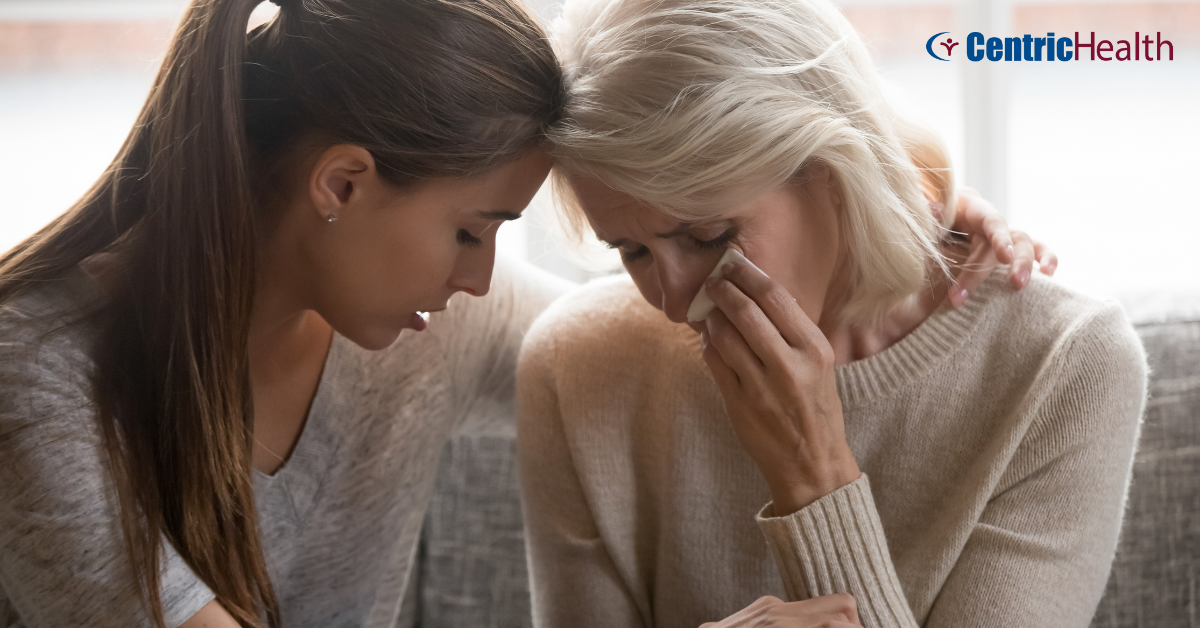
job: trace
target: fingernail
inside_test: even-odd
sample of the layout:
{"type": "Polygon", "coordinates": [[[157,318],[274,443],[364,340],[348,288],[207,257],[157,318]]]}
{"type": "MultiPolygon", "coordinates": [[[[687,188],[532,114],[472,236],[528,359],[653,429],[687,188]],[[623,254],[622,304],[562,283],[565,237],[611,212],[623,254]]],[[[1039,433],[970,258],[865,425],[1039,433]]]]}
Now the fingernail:
{"type": "Polygon", "coordinates": [[[1022,287],[1026,286],[1030,280],[1030,270],[1025,270],[1021,272],[1019,279],[1022,287]]]}
{"type": "Polygon", "coordinates": [[[710,277],[705,280],[705,286],[708,288],[715,287],[719,283],[720,279],[719,277],[710,277]]]}
{"type": "Polygon", "coordinates": [[[727,276],[732,273],[735,268],[735,262],[730,262],[722,265],[721,276],[727,276]]]}
{"type": "Polygon", "coordinates": [[[956,286],[951,289],[951,299],[952,305],[957,308],[964,304],[969,297],[966,289],[959,286],[956,286]]]}
{"type": "Polygon", "coordinates": [[[1014,260],[1015,254],[1015,250],[1013,245],[1009,244],[1005,250],[1007,254],[1010,261],[1014,260]]]}
{"type": "Polygon", "coordinates": [[[702,349],[706,349],[708,345],[708,335],[706,330],[702,330],[700,334],[701,343],[702,345],[702,349]]]}

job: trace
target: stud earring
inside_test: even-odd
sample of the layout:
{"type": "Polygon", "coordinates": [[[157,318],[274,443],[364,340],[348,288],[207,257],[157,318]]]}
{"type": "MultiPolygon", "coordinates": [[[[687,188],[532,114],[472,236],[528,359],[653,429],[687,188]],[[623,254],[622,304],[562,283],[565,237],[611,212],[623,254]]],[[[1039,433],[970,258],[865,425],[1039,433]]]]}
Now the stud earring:
{"type": "Polygon", "coordinates": [[[337,217],[335,213],[330,213],[325,219],[326,222],[331,223],[337,221],[337,217]]]}

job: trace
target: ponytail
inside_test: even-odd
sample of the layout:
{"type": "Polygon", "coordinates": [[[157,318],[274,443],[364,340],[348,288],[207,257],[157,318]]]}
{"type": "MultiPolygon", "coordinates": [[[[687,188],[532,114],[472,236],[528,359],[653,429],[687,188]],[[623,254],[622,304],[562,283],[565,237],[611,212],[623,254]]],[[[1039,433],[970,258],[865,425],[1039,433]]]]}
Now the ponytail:
{"type": "Polygon", "coordinates": [[[109,275],[109,300],[100,317],[101,333],[96,351],[95,396],[117,490],[130,564],[155,625],[165,625],[159,584],[162,541],[165,537],[242,626],[259,626],[261,608],[271,626],[280,625],[279,611],[261,551],[251,475],[248,441],[253,433],[247,345],[255,272],[254,227],[242,110],[242,70],[248,20],[257,0],[198,0],[187,10],[132,133],[105,174],[73,208],[0,259],[0,301],[6,301],[40,283],[53,280],[95,253],[119,251],[120,263],[109,275]]]}

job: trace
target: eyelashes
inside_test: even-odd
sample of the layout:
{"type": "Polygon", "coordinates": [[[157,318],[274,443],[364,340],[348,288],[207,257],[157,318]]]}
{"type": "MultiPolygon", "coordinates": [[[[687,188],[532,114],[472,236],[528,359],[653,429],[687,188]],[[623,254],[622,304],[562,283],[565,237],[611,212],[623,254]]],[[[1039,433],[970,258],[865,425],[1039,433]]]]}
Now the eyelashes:
{"type": "Polygon", "coordinates": [[[483,239],[473,236],[470,232],[465,229],[459,229],[456,236],[456,239],[459,244],[472,248],[480,248],[483,244],[483,239]]]}
{"type": "MultiPolygon", "coordinates": [[[[688,239],[693,247],[698,250],[704,251],[722,249],[726,247],[738,234],[737,227],[728,229],[720,235],[715,238],[708,240],[701,240],[689,237],[688,239]]],[[[623,263],[631,263],[639,260],[645,257],[649,254],[649,249],[643,245],[632,251],[628,250],[623,247],[619,247],[620,253],[623,263]]]]}
{"type": "Polygon", "coordinates": [[[725,248],[737,235],[737,228],[730,228],[717,237],[710,240],[699,240],[692,238],[694,246],[701,250],[708,250],[725,248]]]}
{"type": "Polygon", "coordinates": [[[623,263],[628,264],[638,260],[648,255],[649,253],[649,249],[641,245],[637,250],[632,251],[628,251],[622,248],[620,251],[620,255],[623,263]]]}

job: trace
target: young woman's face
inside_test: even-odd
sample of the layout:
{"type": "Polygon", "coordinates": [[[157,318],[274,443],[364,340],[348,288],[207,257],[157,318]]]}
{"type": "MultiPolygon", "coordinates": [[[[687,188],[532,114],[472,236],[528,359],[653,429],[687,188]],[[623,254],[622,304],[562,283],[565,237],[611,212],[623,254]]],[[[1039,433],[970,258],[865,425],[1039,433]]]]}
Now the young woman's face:
{"type": "MultiPolygon", "coordinates": [[[[625,267],[645,299],[675,322],[685,322],[688,307],[728,246],[735,246],[774,280],[786,287],[812,321],[819,321],[832,297],[835,272],[841,266],[836,199],[825,176],[817,176],[802,184],[789,184],[728,205],[718,219],[686,224],[592,178],[572,177],[569,181],[589,222],[602,241],[619,250],[625,267]]],[[[699,332],[703,323],[690,325],[699,332]]]]}
{"type": "Polygon", "coordinates": [[[299,267],[311,306],[341,334],[367,349],[388,347],[403,329],[423,326],[414,313],[444,309],[450,296],[460,291],[479,297],[488,292],[494,260],[497,228],[505,221],[519,217],[548,174],[552,160],[543,150],[536,150],[521,159],[472,178],[435,180],[401,190],[380,182],[377,176],[356,172],[352,158],[341,168],[316,166],[310,187],[314,215],[303,216],[303,233],[299,240],[303,262],[299,267]],[[324,220],[331,212],[337,217],[332,223],[324,220]]]}

